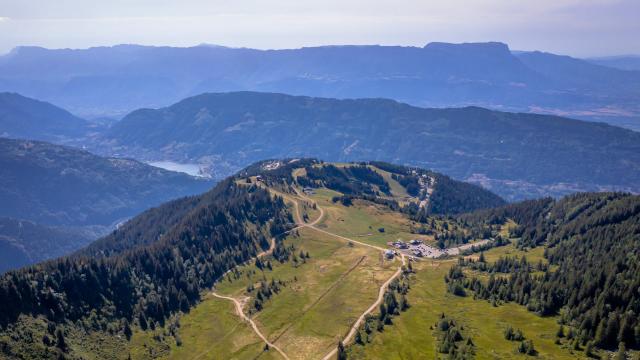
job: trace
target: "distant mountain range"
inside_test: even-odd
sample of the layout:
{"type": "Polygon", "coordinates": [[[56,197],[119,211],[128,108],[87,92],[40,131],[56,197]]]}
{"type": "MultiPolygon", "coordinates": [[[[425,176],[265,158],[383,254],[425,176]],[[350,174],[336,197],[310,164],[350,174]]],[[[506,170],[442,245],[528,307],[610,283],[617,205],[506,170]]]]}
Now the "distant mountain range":
{"type": "Polygon", "coordinates": [[[510,200],[547,195],[560,195],[576,191],[593,191],[609,189],[640,191],[640,133],[604,124],[544,115],[498,112],[475,107],[451,109],[426,109],[381,99],[342,100],[293,96],[270,93],[239,92],[235,93],[206,94],[186,99],[167,108],[137,110],[128,115],[106,132],[98,147],[140,159],[168,159],[211,164],[218,177],[232,173],[257,160],[284,157],[320,157],[331,161],[380,160],[420,166],[480,184],[510,200]]]}
{"type": "Polygon", "coordinates": [[[621,56],[617,56],[603,57],[591,58],[585,59],[588,61],[595,64],[619,69],[624,70],[629,70],[640,71],[640,55],[625,55],[621,56]]]}
{"type": "Polygon", "coordinates": [[[67,111],[46,102],[33,99],[14,93],[0,93],[0,137],[25,138],[36,140],[63,142],[69,139],[75,139],[84,136],[89,132],[91,125],[86,121],[73,115],[67,111]]]}
{"type": "Polygon", "coordinates": [[[78,228],[74,227],[49,226],[35,223],[30,221],[14,219],[0,216],[0,273],[42,261],[62,256],[70,253],[89,244],[98,237],[106,234],[106,227],[99,226],[78,228]]]}
{"type": "Polygon", "coordinates": [[[55,103],[81,116],[123,115],[139,107],[161,107],[204,92],[221,92],[245,90],[340,98],[384,97],[423,107],[453,107],[473,105],[503,110],[548,113],[608,122],[640,130],[640,72],[623,70],[597,65],[587,61],[545,53],[511,52],[506,44],[498,43],[471,43],[461,44],[431,43],[423,47],[375,46],[331,46],[284,50],[261,50],[212,46],[200,46],[188,48],[152,47],[125,45],[77,50],[64,49],[52,50],[34,47],[21,47],[0,58],[0,91],[13,91],[55,103]]]}
{"type": "Polygon", "coordinates": [[[147,209],[172,199],[205,191],[212,186],[212,182],[194,178],[187,175],[168,171],[127,159],[103,158],[78,149],[38,141],[6,139],[0,138],[0,245],[3,257],[7,256],[12,260],[3,262],[6,266],[0,268],[0,272],[11,264],[25,265],[37,261],[59,256],[81,247],[121,222],[147,209]]]}

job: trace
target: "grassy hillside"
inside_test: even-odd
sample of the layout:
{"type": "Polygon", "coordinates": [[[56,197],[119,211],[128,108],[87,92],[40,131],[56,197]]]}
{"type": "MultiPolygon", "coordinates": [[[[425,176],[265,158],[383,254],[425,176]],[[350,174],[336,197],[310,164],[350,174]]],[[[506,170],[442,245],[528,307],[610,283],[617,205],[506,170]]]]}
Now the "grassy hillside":
{"type": "MultiPolygon", "coordinates": [[[[0,300],[9,306],[1,309],[0,349],[6,357],[118,359],[310,359],[403,359],[407,358],[506,359],[520,358],[561,359],[607,358],[614,350],[630,356],[637,355],[635,308],[638,196],[617,193],[579,194],[559,200],[544,199],[481,209],[465,214],[437,213],[428,207],[438,189],[439,174],[385,163],[323,163],[308,158],[258,162],[204,195],[176,200],[140,215],[109,236],[74,256],[9,273],[0,278],[0,300]],[[390,257],[388,242],[418,240],[434,252],[434,256],[396,248],[390,257]]],[[[444,199],[491,198],[482,190],[452,183],[442,189],[444,199]]]]}
{"type": "MultiPolygon", "coordinates": [[[[187,311],[200,301],[201,291],[210,286],[224,272],[269,246],[269,236],[282,232],[290,220],[281,200],[273,199],[262,189],[239,187],[229,180],[217,186],[195,206],[184,204],[188,209],[180,220],[152,243],[129,244],[128,251],[105,257],[91,257],[80,254],[51,261],[0,276],[0,302],[4,304],[0,311],[0,343],[0,349],[5,357],[55,358],[60,356],[78,358],[87,353],[97,353],[91,348],[97,344],[92,340],[87,343],[77,342],[78,334],[85,333],[84,339],[104,337],[111,343],[130,337],[132,328],[151,329],[167,324],[175,314],[187,311]],[[44,333],[30,324],[45,323],[44,333]]],[[[167,206],[154,213],[141,215],[141,217],[159,216],[170,217],[175,207],[167,206]]],[[[121,353],[100,353],[97,357],[117,358],[121,353]]],[[[145,227],[141,226],[126,228],[133,233],[145,232],[145,227]]]]}

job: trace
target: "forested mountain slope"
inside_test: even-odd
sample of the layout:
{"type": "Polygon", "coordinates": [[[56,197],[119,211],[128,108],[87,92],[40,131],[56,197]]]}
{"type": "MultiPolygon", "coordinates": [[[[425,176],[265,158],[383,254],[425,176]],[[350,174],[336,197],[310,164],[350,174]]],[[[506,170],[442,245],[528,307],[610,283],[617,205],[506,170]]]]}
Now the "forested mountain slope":
{"type": "Polygon", "coordinates": [[[171,199],[204,191],[210,187],[211,183],[182,174],[164,170],[127,159],[103,158],[78,149],[41,142],[25,140],[0,139],[0,216],[5,216],[29,220],[50,225],[109,225],[116,221],[129,217],[150,207],[171,199]]]}
{"type": "Polygon", "coordinates": [[[74,227],[48,226],[25,220],[21,220],[4,217],[0,217],[0,273],[38,262],[68,254],[88,244],[104,233],[105,229],[99,226],[82,228],[74,227]]]}
{"type": "Polygon", "coordinates": [[[73,115],[65,110],[48,103],[25,97],[15,93],[0,93],[0,137],[6,137],[59,142],[82,137],[92,128],[88,122],[73,115]]]}
{"type": "Polygon", "coordinates": [[[129,159],[102,158],[82,150],[37,141],[0,138],[0,243],[3,249],[1,272],[70,253],[84,246],[110,230],[118,223],[151,207],[172,199],[203,192],[213,186],[213,182],[157,168],[129,159]]]}
{"type": "Polygon", "coordinates": [[[640,196],[618,193],[590,193],[572,195],[557,201],[547,200],[526,202],[463,216],[467,220],[495,221],[499,219],[514,218],[520,225],[511,232],[519,238],[518,247],[529,247],[544,246],[546,259],[550,265],[538,273],[523,260],[515,259],[521,266],[509,267],[509,261],[504,261],[505,266],[501,269],[479,266],[472,263],[463,265],[493,273],[486,282],[470,274],[459,280],[479,298],[495,302],[516,302],[543,316],[560,315],[561,321],[576,340],[578,348],[589,345],[607,349],[618,349],[620,343],[625,343],[627,348],[640,349],[639,297],[640,279],[640,196]],[[509,276],[496,276],[498,272],[509,276]]]}
{"type": "MultiPolygon", "coordinates": [[[[402,236],[418,237],[433,245],[446,234],[465,229],[465,242],[477,241],[475,229],[485,229],[485,246],[503,246],[511,241],[522,251],[545,245],[547,264],[532,265],[521,259],[500,259],[496,265],[461,259],[445,279],[458,283],[467,292],[474,292],[478,301],[490,300],[496,307],[508,302],[517,302],[544,316],[555,316],[571,333],[580,348],[590,344],[602,348],[614,348],[621,340],[630,348],[637,348],[637,304],[638,273],[640,197],[621,193],[600,193],[578,194],[555,200],[549,198],[505,205],[501,198],[477,186],[458,182],[436,172],[383,162],[329,163],[307,158],[258,161],[204,194],[178,199],[148,210],[85,249],[65,257],[7,273],[0,277],[0,333],[0,351],[5,357],[50,358],[78,358],[86,354],[99,358],[115,358],[112,348],[133,349],[129,341],[133,333],[168,337],[152,341],[159,346],[168,342],[180,343],[178,315],[191,311],[221,275],[268,247],[271,238],[293,227],[293,217],[280,194],[288,197],[299,196],[301,209],[318,213],[322,201],[328,221],[317,229],[341,228],[351,232],[349,224],[360,227],[355,233],[370,232],[369,220],[379,224],[394,218],[393,227],[406,226],[402,236]],[[430,225],[431,235],[414,233],[421,225],[430,225]],[[318,208],[305,203],[314,196],[318,208]],[[345,218],[349,213],[363,218],[345,218]],[[502,240],[490,245],[494,237],[502,240]],[[473,277],[487,271],[487,276],[473,277]],[[509,236],[501,232],[510,228],[509,236]],[[515,224],[503,229],[502,224],[515,224]]],[[[284,246],[281,238],[276,237],[275,250],[282,255],[293,249],[284,246]]],[[[138,343],[150,358],[162,357],[162,353],[138,343]]],[[[293,278],[297,268],[294,263],[286,261],[282,264],[293,278]]],[[[411,302],[426,299],[434,294],[411,293],[411,302]]],[[[231,272],[230,278],[240,279],[242,288],[246,287],[244,275],[231,272]]],[[[434,271],[432,260],[414,266],[434,271]]],[[[377,232],[390,239],[397,234],[387,234],[382,226],[377,232]]],[[[248,266],[249,271],[264,264],[256,262],[248,266]]],[[[358,242],[378,241],[364,236],[358,242]]],[[[398,331],[393,327],[385,327],[384,333],[398,331]]]]}
{"type": "MultiPolygon", "coordinates": [[[[133,325],[146,329],[164,323],[169,316],[180,311],[187,311],[199,301],[201,290],[211,286],[216,279],[233,266],[246,260],[261,250],[269,247],[269,238],[285,230],[292,220],[281,199],[272,198],[267,191],[254,187],[237,186],[232,179],[221,183],[208,193],[188,200],[172,202],[141,215],[100,243],[99,248],[105,256],[89,256],[81,253],[10,272],[0,277],[0,328],[7,330],[0,337],[0,351],[5,357],[56,358],[66,353],[73,359],[81,354],[59,343],[63,337],[79,331],[90,337],[94,334],[118,337],[120,342],[128,340],[133,325]],[[132,240],[125,243],[120,239],[133,239],[149,230],[148,225],[162,222],[171,224],[152,241],[132,240]],[[53,328],[47,336],[54,336],[58,343],[46,341],[39,337],[29,339],[19,328],[31,333],[41,321],[53,328]],[[176,211],[181,214],[179,219],[173,218],[176,211]],[[13,334],[11,338],[6,337],[7,333],[13,334]]],[[[113,357],[109,350],[96,347],[92,356],[113,357]]],[[[93,344],[76,344],[76,351],[94,346],[93,344]]]]}
{"type": "Polygon", "coordinates": [[[466,179],[482,185],[511,200],[546,195],[560,195],[576,191],[591,191],[609,189],[640,191],[640,134],[612,126],[551,116],[499,112],[473,107],[454,109],[423,109],[383,99],[342,100],[291,96],[268,93],[239,92],[233,93],[205,94],[186,99],[167,108],[135,110],[113,127],[106,136],[105,142],[116,151],[140,158],[185,160],[212,164],[216,176],[224,176],[260,159],[305,156],[317,157],[332,161],[377,160],[390,161],[432,169],[459,179],[466,179]]]}

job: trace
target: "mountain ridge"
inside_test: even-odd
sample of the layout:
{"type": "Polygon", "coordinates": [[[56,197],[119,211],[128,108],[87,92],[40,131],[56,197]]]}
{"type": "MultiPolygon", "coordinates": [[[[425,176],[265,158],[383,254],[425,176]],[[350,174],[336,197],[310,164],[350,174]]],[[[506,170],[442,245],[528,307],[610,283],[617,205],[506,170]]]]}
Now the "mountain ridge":
{"type": "Polygon", "coordinates": [[[506,113],[475,107],[438,109],[418,108],[392,100],[380,99],[336,99],[295,96],[273,93],[236,92],[204,94],[188,98],[167,108],[135,110],[110,129],[104,140],[120,152],[139,158],[160,157],[208,162],[221,175],[232,173],[259,159],[292,156],[323,158],[332,161],[381,160],[431,168],[459,179],[469,179],[494,189],[509,199],[547,195],[560,195],[573,191],[591,191],[608,188],[638,192],[633,178],[639,174],[636,150],[640,148],[640,134],[602,123],[587,122],[559,117],[521,113],[506,113]],[[585,161],[601,169],[593,173],[580,166],[585,161]]]}
{"type": "MultiPolygon", "coordinates": [[[[533,112],[555,111],[586,119],[605,121],[637,129],[640,111],[637,107],[637,95],[623,97],[619,89],[635,89],[640,82],[640,74],[592,64],[575,58],[572,66],[583,68],[587,65],[594,66],[577,78],[568,79],[558,74],[556,79],[545,76],[543,63],[522,63],[522,54],[511,52],[506,44],[494,42],[457,44],[431,43],[423,47],[407,46],[326,46],[276,50],[202,46],[182,48],[129,45],[72,50],[68,49],[20,48],[0,58],[0,90],[10,90],[56,103],[81,115],[97,116],[122,114],[141,107],[162,107],[199,93],[245,90],[341,98],[386,97],[419,106],[440,107],[476,105],[498,109],[533,112]],[[620,80],[604,89],[599,82],[603,73],[609,72],[620,80]],[[579,80],[584,84],[579,88],[571,88],[572,82],[579,80]],[[43,73],[40,78],[31,78],[35,70],[43,73]]],[[[546,60],[561,66],[563,57],[554,57],[546,60]]]]}

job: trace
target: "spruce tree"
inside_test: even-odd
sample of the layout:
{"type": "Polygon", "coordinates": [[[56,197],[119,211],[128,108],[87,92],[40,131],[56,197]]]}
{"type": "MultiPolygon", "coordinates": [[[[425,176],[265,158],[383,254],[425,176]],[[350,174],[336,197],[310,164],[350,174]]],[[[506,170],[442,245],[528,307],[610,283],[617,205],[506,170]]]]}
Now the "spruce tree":
{"type": "Polygon", "coordinates": [[[342,341],[339,341],[337,351],[337,359],[340,360],[346,360],[347,358],[346,350],[342,341]]]}

